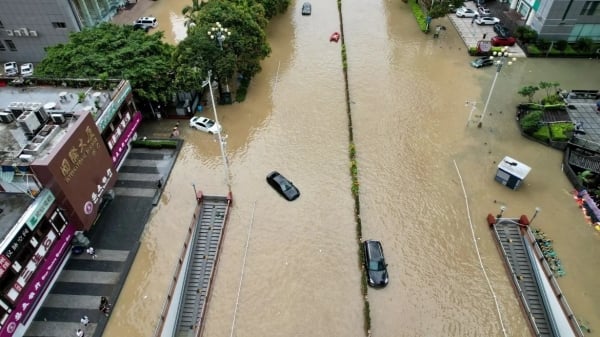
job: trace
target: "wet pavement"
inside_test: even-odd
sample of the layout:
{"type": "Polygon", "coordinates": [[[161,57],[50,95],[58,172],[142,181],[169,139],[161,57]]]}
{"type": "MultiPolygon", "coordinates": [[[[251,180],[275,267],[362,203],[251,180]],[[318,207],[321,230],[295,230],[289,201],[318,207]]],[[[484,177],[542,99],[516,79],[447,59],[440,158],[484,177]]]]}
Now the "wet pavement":
{"type": "MultiPolygon", "coordinates": [[[[448,13],[448,17],[459,35],[463,40],[467,48],[472,47],[476,47],[480,40],[488,40],[497,35],[494,31],[492,25],[479,25],[473,22],[473,18],[462,18],[458,17],[453,13],[448,13]]],[[[526,55],[522,49],[517,43],[513,46],[508,47],[508,52],[510,52],[512,57],[526,57],[526,55]]],[[[465,2],[464,6],[477,11],[477,9],[473,2],[465,2]]]]}
{"type": "Polygon", "coordinates": [[[138,250],[140,238],[152,209],[162,190],[157,183],[160,178],[166,183],[177,156],[181,143],[177,149],[168,149],[152,150],[140,148],[132,149],[120,170],[115,189],[115,199],[106,205],[94,226],[86,235],[90,240],[90,244],[96,251],[95,258],[85,253],[79,255],[71,254],[64,268],[25,335],[29,337],[56,337],[75,336],[76,329],[83,328],[86,336],[101,337],[110,317],[99,311],[100,298],[105,295],[113,305],[118,304],[118,298],[138,250]],[[80,320],[83,315],[89,316],[90,323],[85,327],[81,325],[80,320]]]}

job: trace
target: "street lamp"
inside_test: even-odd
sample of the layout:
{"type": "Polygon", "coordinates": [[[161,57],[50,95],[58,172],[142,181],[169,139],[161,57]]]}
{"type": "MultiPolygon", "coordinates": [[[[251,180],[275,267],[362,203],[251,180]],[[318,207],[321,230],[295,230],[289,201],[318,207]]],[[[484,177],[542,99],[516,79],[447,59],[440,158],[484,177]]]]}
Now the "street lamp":
{"type": "Polygon", "coordinates": [[[225,138],[222,136],[221,129],[222,128],[219,122],[212,87],[211,79],[212,71],[209,69],[207,81],[203,85],[209,85],[209,92],[211,100],[211,103],[214,115],[215,121],[219,127],[217,128],[217,132],[218,140],[222,157],[224,163],[225,171],[225,178],[229,193],[231,193],[231,187],[229,166],[225,148],[226,142],[225,138]]]}
{"type": "Polygon", "coordinates": [[[513,57],[512,58],[512,54],[508,52],[508,47],[504,47],[500,52],[493,52],[493,56],[490,56],[490,60],[496,58],[494,62],[496,66],[496,71],[489,93],[481,117],[477,127],[481,128],[483,120],[487,112],[487,110],[491,97],[493,93],[498,76],[502,68],[505,64],[511,65],[517,59],[513,57]]]}
{"type": "Polygon", "coordinates": [[[541,208],[537,207],[536,206],[534,214],[532,216],[531,220],[528,222],[531,224],[537,215],[541,210],[541,208]]]}
{"type": "Polygon", "coordinates": [[[231,35],[231,31],[230,31],[226,28],[222,27],[222,26],[219,22],[215,22],[215,26],[211,27],[209,31],[207,32],[210,39],[215,40],[216,40],[219,45],[221,50],[223,50],[223,42],[231,35]]]}

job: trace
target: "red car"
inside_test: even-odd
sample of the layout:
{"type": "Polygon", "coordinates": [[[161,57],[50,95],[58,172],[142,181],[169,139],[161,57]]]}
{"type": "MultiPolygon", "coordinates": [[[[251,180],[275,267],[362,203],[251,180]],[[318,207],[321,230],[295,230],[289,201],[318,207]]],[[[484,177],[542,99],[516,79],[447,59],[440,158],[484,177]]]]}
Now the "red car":
{"type": "Polygon", "coordinates": [[[510,37],[504,37],[496,36],[491,39],[491,44],[494,46],[512,46],[516,43],[516,39],[514,37],[508,36],[510,37]]]}

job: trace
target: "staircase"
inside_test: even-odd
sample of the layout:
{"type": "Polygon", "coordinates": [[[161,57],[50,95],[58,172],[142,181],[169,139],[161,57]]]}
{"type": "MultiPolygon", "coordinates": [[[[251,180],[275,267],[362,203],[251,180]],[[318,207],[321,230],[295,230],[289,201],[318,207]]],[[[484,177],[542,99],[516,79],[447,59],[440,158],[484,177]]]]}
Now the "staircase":
{"type": "Polygon", "coordinates": [[[520,226],[514,221],[510,219],[500,219],[493,227],[497,239],[506,261],[510,267],[515,285],[534,329],[536,336],[556,336],[552,327],[550,319],[546,310],[543,295],[540,290],[541,285],[538,283],[532,262],[530,255],[527,244],[521,232],[520,226]]]}
{"type": "Polygon", "coordinates": [[[191,244],[191,250],[182,294],[174,337],[195,337],[202,325],[202,321],[205,313],[209,295],[209,291],[218,258],[218,254],[229,205],[229,201],[224,197],[216,197],[204,196],[195,232],[191,244]]]}

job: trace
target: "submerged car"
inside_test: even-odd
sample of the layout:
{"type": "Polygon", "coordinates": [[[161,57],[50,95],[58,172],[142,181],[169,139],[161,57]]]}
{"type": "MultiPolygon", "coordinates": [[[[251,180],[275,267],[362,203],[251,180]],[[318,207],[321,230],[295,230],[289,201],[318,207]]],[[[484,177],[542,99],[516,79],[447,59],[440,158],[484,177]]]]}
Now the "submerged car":
{"type": "Polygon", "coordinates": [[[476,59],[471,62],[471,65],[475,68],[479,68],[483,67],[492,66],[494,63],[493,59],[489,58],[491,57],[485,56],[487,57],[481,57],[476,59]]]}
{"type": "Polygon", "coordinates": [[[206,132],[210,134],[214,134],[219,132],[222,130],[221,126],[212,120],[204,117],[193,117],[190,121],[190,127],[194,128],[201,131],[206,132]]]}
{"type": "Polygon", "coordinates": [[[387,265],[385,261],[382,245],[379,241],[371,240],[367,240],[363,242],[364,262],[368,284],[373,287],[385,287],[388,283],[388,278],[387,265]]]}
{"type": "Polygon", "coordinates": [[[478,6],[478,11],[479,15],[485,16],[489,16],[491,13],[489,9],[483,6],[478,6]]]}
{"type": "Polygon", "coordinates": [[[500,22],[500,19],[499,19],[495,17],[480,17],[475,20],[475,22],[479,25],[493,25],[500,22]]]}
{"type": "Polygon", "coordinates": [[[491,39],[491,44],[494,46],[512,46],[516,43],[516,39],[513,37],[507,36],[509,37],[507,37],[496,36],[491,39]]]}
{"type": "Polygon", "coordinates": [[[466,18],[471,18],[476,16],[477,14],[475,11],[466,7],[460,7],[455,12],[457,17],[466,18]]]}
{"type": "Polygon", "coordinates": [[[34,69],[33,64],[31,63],[25,63],[20,66],[21,76],[29,76],[33,75],[34,69]]]}
{"type": "Polygon", "coordinates": [[[311,4],[308,2],[304,2],[302,6],[302,15],[311,15],[311,4]]]}
{"type": "Polygon", "coordinates": [[[501,37],[508,37],[511,35],[509,30],[505,26],[500,23],[496,23],[495,25],[494,23],[493,29],[496,34],[501,37]]]}
{"type": "Polygon", "coordinates": [[[274,171],[267,175],[266,179],[269,185],[273,188],[282,196],[289,201],[292,201],[296,199],[301,195],[299,191],[292,182],[276,171],[274,171]]]}

